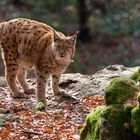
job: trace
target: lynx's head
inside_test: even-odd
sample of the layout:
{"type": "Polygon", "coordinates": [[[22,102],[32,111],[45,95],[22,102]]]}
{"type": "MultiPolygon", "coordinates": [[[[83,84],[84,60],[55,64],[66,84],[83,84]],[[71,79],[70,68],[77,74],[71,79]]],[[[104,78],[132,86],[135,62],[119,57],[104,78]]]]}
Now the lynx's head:
{"type": "Polygon", "coordinates": [[[53,54],[56,60],[61,63],[69,63],[72,59],[74,57],[75,51],[76,40],[77,36],[76,34],[72,36],[66,36],[60,32],[54,31],[54,40],[52,48],[53,52],[53,54]]]}

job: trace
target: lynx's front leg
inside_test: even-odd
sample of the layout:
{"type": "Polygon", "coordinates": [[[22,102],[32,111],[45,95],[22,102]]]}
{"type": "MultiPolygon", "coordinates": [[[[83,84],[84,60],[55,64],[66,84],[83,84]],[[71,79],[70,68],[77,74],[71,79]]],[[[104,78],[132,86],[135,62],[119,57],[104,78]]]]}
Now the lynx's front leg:
{"type": "Polygon", "coordinates": [[[59,88],[59,83],[60,75],[52,75],[52,81],[53,91],[55,96],[59,95],[63,95],[67,92],[64,90],[59,88]]]}
{"type": "Polygon", "coordinates": [[[49,75],[46,71],[46,74],[45,72],[37,71],[37,101],[39,102],[43,102],[46,106],[46,96],[45,98],[46,84],[48,77],[49,79],[49,75]]]}

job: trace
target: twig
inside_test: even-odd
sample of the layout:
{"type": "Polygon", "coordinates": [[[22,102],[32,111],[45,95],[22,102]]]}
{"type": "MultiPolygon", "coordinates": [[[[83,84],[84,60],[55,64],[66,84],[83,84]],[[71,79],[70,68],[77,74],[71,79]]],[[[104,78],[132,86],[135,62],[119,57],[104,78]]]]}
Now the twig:
{"type": "Polygon", "coordinates": [[[24,133],[37,135],[43,135],[43,133],[32,131],[27,130],[23,130],[24,133]]]}

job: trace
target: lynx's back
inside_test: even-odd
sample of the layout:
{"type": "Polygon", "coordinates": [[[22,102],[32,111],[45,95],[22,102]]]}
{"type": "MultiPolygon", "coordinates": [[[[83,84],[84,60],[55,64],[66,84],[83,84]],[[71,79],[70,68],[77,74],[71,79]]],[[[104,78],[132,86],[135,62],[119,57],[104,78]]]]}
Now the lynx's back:
{"type": "Polygon", "coordinates": [[[18,55],[20,60],[30,64],[30,65],[33,64],[34,65],[44,49],[49,43],[51,43],[53,35],[53,29],[49,26],[45,24],[35,21],[27,19],[15,19],[7,22],[2,23],[1,30],[1,44],[4,51],[5,52],[10,54],[8,55],[12,55],[16,54],[18,55]]]}

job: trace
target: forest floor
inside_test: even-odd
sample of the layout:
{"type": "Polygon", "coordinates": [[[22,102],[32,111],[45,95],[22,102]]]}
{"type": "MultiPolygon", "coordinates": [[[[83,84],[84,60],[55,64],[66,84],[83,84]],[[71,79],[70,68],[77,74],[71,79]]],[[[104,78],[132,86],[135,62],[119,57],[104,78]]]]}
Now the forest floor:
{"type": "MultiPolygon", "coordinates": [[[[33,109],[36,103],[35,95],[30,95],[28,99],[17,100],[13,100],[10,95],[10,92],[8,87],[0,87],[0,108],[5,109],[3,110],[8,110],[9,113],[14,115],[20,118],[15,121],[7,121],[6,126],[1,126],[0,129],[0,137],[1,139],[10,140],[26,140],[30,139],[37,140],[41,139],[42,140],[78,140],[80,139],[79,132],[80,134],[80,129],[83,127],[86,116],[90,111],[100,105],[105,105],[104,100],[102,96],[90,97],[84,96],[79,98],[79,101],[67,100],[60,102],[56,101],[53,96],[47,97],[47,107],[46,111],[42,112],[38,111],[39,112],[35,112],[34,109],[33,109]]],[[[1,118],[1,113],[0,116],[1,118]]]]}

